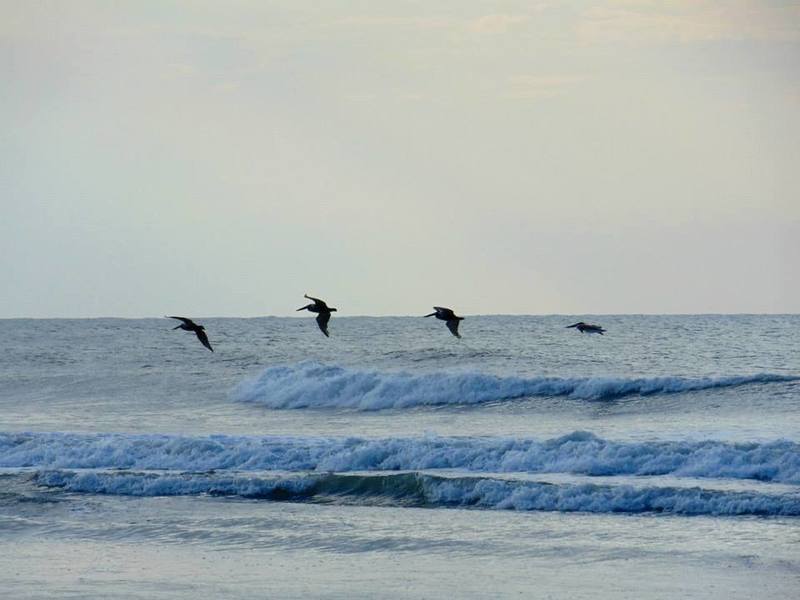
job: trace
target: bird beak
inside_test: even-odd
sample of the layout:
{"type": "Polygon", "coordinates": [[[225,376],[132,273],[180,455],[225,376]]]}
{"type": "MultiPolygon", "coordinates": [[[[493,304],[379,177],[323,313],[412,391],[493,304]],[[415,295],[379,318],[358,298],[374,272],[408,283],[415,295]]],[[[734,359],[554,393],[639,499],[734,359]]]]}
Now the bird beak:
{"type": "Polygon", "coordinates": [[[173,328],[171,329],[174,330],[181,328],[181,325],[179,325],[173,328]]]}
{"type": "Polygon", "coordinates": [[[577,326],[577,323],[572,325],[566,326],[566,328],[573,328],[577,326]]]}
{"type": "Polygon", "coordinates": [[[428,317],[433,316],[437,314],[438,313],[434,312],[426,315],[423,316],[427,318],[428,317]]]}

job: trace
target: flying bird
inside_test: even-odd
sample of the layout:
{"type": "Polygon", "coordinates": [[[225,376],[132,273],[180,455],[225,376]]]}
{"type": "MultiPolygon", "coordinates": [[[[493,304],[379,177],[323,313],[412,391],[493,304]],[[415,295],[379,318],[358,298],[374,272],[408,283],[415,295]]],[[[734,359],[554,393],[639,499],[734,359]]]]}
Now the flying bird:
{"type": "Polygon", "coordinates": [[[297,309],[297,311],[306,310],[317,314],[316,321],[320,329],[325,336],[329,338],[328,323],[331,317],[331,313],[337,311],[337,309],[329,307],[323,300],[304,294],[304,297],[314,302],[312,303],[297,309]]]}
{"type": "Polygon", "coordinates": [[[209,350],[213,352],[214,351],[205,332],[204,327],[195,323],[190,319],[178,316],[167,316],[166,318],[178,319],[183,323],[173,328],[173,330],[180,329],[194,332],[201,343],[209,350]]]}
{"type": "Polygon", "coordinates": [[[465,318],[455,315],[451,309],[443,307],[433,307],[435,312],[425,315],[425,317],[435,316],[437,319],[445,321],[448,328],[453,335],[458,338],[462,338],[458,331],[459,322],[465,318]]]}
{"type": "Polygon", "coordinates": [[[583,322],[579,322],[572,325],[567,326],[566,328],[575,328],[582,333],[594,333],[602,335],[606,330],[602,327],[598,325],[588,324],[583,322]]]}

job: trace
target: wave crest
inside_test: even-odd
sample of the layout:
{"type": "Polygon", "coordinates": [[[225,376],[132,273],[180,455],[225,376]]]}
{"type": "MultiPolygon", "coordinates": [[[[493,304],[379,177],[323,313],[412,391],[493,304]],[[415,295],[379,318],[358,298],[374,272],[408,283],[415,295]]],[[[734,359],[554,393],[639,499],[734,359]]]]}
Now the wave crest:
{"type": "Polygon", "coordinates": [[[732,516],[737,515],[800,516],[800,500],[798,496],[669,487],[635,487],[628,485],[559,484],[474,477],[451,478],[417,473],[366,475],[318,475],[263,477],[184,473],[174,474],[50,471],[37,474],[37,484],[75,492],[139,496],[224,495],[280,501],[340,502],[346,504],[379,504],[427,507],[469,507],[506,510],[611,513],[635,513],[654,512],[694,515],[732,516]]]}
{"type": "Polygon", "coordinates": [[[413,374],[405,372],[383,372],[362,370],[305,362],[294,365],[269,367],[256,378],[247,380],[238,385],[232,394],[233,400],[256,403],[276,409],[327,408],[348,408],[360,410],[374,410],[442,405],[474,405],[530,397],[562,396],[584,400],[611,400],[633,395],[670,394],[736,386],[800,380],[797,376],[764,373],[744,376],[691,378],[677,377],[631,378],[598,377],[580,378],[540,377],[531,378],[505,377],[476,373],[449,373],[413,374]]]}
{"type": "Polygon", "coordinates": [[[187,471],[231,470],[240,471],[315,471],[319,472],[396,471],[447,469],[489,473],[493,472],[566,473],[597,476],[629,475],[748,479],[800,485],[800,444],[783,440],[759,443],[731,443],[715,441],[666,441],[624,442],[601,439],[587,432],[575,432],[567,436],[541,441],[515,438],[445,437],[392,438],[248,437],[225,436],[193,437],[162,435],[33,433],[0,433],[0,467],[11,468],[29,467],[45,469],[165,469],[187,471]]]}

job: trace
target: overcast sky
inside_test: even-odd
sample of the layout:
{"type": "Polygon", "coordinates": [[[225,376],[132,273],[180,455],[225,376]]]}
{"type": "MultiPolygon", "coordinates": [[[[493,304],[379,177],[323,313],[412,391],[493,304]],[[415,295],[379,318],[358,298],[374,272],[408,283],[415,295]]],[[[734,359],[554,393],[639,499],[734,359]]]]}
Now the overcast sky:
{"type": "Polygon", "coordinates": [[[287,315],[303,304],[304,291],[326,299],[344,314],[425,314],[433,304],[451,306],[460,313],[627,313],[800,312],[800,2],[775,0],[579,1],[144,1],[0,1],[0,316],[226,316],[287,315]]]}

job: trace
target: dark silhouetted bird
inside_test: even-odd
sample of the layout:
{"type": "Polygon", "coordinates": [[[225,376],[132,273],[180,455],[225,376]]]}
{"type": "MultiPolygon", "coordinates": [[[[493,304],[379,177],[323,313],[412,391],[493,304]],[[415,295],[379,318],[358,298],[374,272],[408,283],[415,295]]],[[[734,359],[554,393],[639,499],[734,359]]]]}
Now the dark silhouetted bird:
{"type": "Polygon", "coordinates": [[[587,324],[583,322],[579,322],[565,328],[575,328],[582,333],[594,333],[602,335],[606,330],[598,325],[587,324]]]}
{"type": "Polygon", "coordinates": [[[426,317],[435,316],[437,319],[445,321],[448,328],[453,335],[458,338],[462,338],[458,331],[459,322],[465,318],[455,315],[451,309],[443,307],[434,307],[435,312],[424,316],[426,317]]]}
{"type": "Polygon", "coordinates": [[[304,297],[314,302],[298,309],[296,311],[307,310],[317,314],[316,321],[320,329],[325,336],[329,338],[328,323],[331,317],[331,313],[338,310],[335,308],[330,308],[323,300],[304,294],[304,297]]]}
{"type": "Polygon", "coordinates": [[[173,328],[173,330],[178,329],[194,332],[201,343],[209,350],[213,352],[213,349],[206,334],[203,326],[195,323],[190,319],[178,316],[168,316],[167,318],[177,319],[183,323],[173,328]]]}

